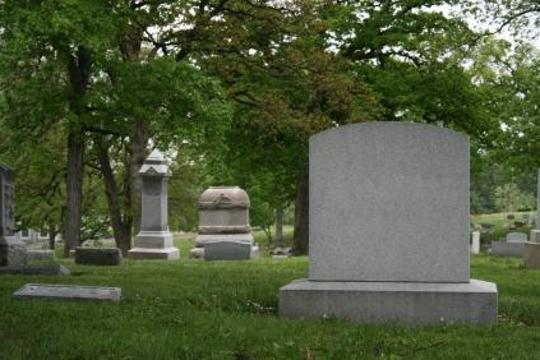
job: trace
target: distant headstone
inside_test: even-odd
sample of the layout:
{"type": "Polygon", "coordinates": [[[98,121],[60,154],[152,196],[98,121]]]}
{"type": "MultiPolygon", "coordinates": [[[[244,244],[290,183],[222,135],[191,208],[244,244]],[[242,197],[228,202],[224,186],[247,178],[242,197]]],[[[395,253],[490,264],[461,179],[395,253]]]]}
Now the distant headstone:
{"type": "Polygon", "coordinates": [[[471,252],[474,254],[479,254],[480,252],[480,231],[474,231],[473,230],[472,235],[471,252]]]}
{"type": "Polygon", "coordinates": [[[14,203],[15,194],[14,175],[13,171],[8,167],[0,163],[0,267],[20,267],[26,265],[26,250],[23,242],[15,236],[14,203]]]}
{"type": "Polygon", "coordinates": [[[171,173],[167,164],[162,154],[156,148],[146,160],[140,170],[139,173],[142,178],[142,209],[140,231],[135,238],[134,247],[128,253],[128,257],[132,259],[161,259],[172,260],[180,258],[179,250],[173,246],[173,236],[168,227],[168,199],[167,186],[171,173]]]}
{"type": "Polygon", "coordinates": [[[531,230],[530,237],[530,242],[539,243],[540,243],[540,169],[538,169],[537,184],[537,200],[536,215],[535,228],[531,230]]]}
{"type": "Polygon", "coordinates": [[[523,242],[527,241],[527,234],[519,232],[511,232],[506,235],[506,241],[509,242],[523,242]]]}
{"type": "Polygon", "coordinates": [[[469,279],[469,146],[467,137],[450,130],[420,124],[389,122],[376,122],[351,125],[325,131],[310,138],[309,162],[309,279],[296,281],[280,289],[279,311],[282,316],[295,318],[312,317],[335,317],[364,322],[400,322],[414,324],[447,322],[492,323],[496,321],[497,291],[496,284],[469,279]]]}
{"type": "Polygon", "coordinates": [[[199,217],[198,233],[195,248],[190,251],[191,257],[202,257],[206,260],[232,260],[249,259],[258,255],[258,247],[254,244],[249,219],[250,200],[247,193],[238,186],[217,186],[206,189],[201,195],[198,201],[199,217]],[[212,246],[209,250],[206,245],[212,246]],[[206,254],[208,250],[212,254],[206,254]]]}
{"type": "Polygon", "coordinates": [[[17,299],[56,299],[79,300],[110,301],[121,301],[121,288],[115,287],[82,286],[72,285],[60,285],[38,284],[27,284],[13,294],[13,297],[17,299]]]}
{"type": "Polygon", "coordinates": [[[77,247],[75,250],[75,263],[82,265],[110,265],[108,266],[120,265],[122,258],[121,254],[120,249],[116,248],[95,248],[77,247]]]}
{"type": "Polygon", "coordinates": [[[511,232],[506,235],[505,241],[492,241],[491,246],[491,254],[499,256],[522,257],[524,248],[524,245],[527,240],[527,234],[518,232],[511,232]]]}

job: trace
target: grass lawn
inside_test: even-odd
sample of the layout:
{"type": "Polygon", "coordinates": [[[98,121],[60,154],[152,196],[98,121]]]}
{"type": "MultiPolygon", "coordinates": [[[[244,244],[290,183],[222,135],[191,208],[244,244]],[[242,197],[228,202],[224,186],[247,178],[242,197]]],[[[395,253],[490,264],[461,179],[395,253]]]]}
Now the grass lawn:
{"type": "Polygon", "coordinates": [[[308,262],[306,257],[281,260],[263,259],[245,262],[207,262],[186,259],[192,241],[176,239],[183,257],[180,261],[126,261],[119,267],[76,266],[71,259],[61,261],[72,270],[72,276],[42,276],[0,275],[0,359],[239,359],[291,358],[295,359],[412,358],[439,359],[505,358],[540,359],[540,270],[526,270],[518,259],[499,258],[482,255],[472,258],[472,274],[474,278],[497,282],[499,290],[499,323],[493,326],[442,325],[416,328],[392,325],[358,325],[344,321],[330,320],[293,321],[277,318],[278,289],[292,280],[307,276],[308,262]],[[13,300],[10,294],[28,282],[59,283],[89,285],[118,286],[124,291],[121,303],[83,303],[75,301],[13,300]]]}

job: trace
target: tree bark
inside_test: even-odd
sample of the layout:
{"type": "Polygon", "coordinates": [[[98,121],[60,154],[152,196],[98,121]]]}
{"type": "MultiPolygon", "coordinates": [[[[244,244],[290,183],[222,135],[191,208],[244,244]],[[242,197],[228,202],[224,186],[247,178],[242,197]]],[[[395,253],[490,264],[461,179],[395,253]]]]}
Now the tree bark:
{"type": "Polygon", "coordinates": [[[299,181],[297,187],[297,193],[295,201],[295,221],[294,228],[293,251],[294,255],[304,255],[308,253],[309,247],[309,174],[306,172],[299,181]]]}
{"type": "Polygon", "coordinates": [[[56,226],[52,223],[50,223],[48,227],[49,245],[49,249],[51,250],[55,250],[55,241],[57,233],[57,231],[56,226]]]}
{"type": "Polygon", "coordinates": [[[71,130],[68,135],[67,146],[68,151],[67,168],[67,179],[66,183],[67,203],[65,217],[65,232],[64,239],[65,243],[64,252],[64,257],[69,257],[69,251],[79,245],[81,241],[81,221],[83,173],[83,165],[85,144],[81,134],[71,130]]]}
{"type": "Polygon", "coordinates": [[[149,125],[147,121],[143,120],[136,120],[131,125],[129,131],[129,138],[130,136],[129,147],[130,156],[129,165],[129,198],[127,201],[132,212],[132,216],[135,227],[135,233],[138,233],[140,225],[141,211],[141,179],[139,173],[138,173],[146,158],[146,149],[149,138],[149,125]]]}
{"type": "Polygon", "coordinates": [[[117,183],[111,165],[109,151],[109,144],[104,135],[98,135],[94,137],[97,155],[106,190],[106,194],[113,232],[114,239],[117,247],[121,250],[123,255],[126,257],[131,246],[133,218],[129,213],[122,217],[122,210],[120,200],[120,196],[117,183]]]}
{"type": "Polygon", "coordinates": [[[284,243],[283,234],[283,222],[284,212],[283,208],[277,208],[275,211],[275,242],[277,246],[283,247],[284,243]]]}

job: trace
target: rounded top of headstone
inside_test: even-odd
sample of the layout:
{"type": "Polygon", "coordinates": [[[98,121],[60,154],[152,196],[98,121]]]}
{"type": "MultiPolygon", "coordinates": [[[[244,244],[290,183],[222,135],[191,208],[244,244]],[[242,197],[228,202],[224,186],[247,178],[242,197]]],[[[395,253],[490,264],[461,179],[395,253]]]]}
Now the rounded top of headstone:
{"type": "Polygon", "coordinates": [[[150,155],[147,158],[141,167],[138,173],[142,176],[159,177],[170,177],[171,173],[168,165],[162,153],[158,149],[154,149],[150,155]]]}
{"type": "Polygon", "coordinates": [[[462,133],[449,129],[426,124],[394,121],[371,121],[369,122],[350,124],[326,130],[318,133],[310,137],[310,142],[317,141],[327,141],[322,139],[328,137],[338,137],[342,136],[358,138],[359,136],[369,138],[374,135],[380,136],[390,132],[390,137],[394,137],[398,136],[407,138],[412,137],[416,137],[409,140],[422,142],[425,136],[436,137],[449,137],[459,139],[468,143],[468,136],[462,133]]]}
{"type": "Polygon", "coordinates": [[[244,190],[237,186],[211,186],[203,192],[199,198],[198,203],[199,209],[208,209],[231,208],[250,208],[250,202],[248,194],[244,190]]]}

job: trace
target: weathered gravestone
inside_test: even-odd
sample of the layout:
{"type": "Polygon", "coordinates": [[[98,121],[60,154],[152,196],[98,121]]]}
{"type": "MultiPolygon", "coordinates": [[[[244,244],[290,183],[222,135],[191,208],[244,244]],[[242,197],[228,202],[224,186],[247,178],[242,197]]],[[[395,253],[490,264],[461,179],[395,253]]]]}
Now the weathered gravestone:
{"type": "Polygon", "coordinates": [[[496,284],[469,279],[469,146],[467,137],[450,130],[425,125],[391,122],[377,122],[351,125],[326,131],[311,137],[309,155],[309,279],[296,281],[280,289],[279,300],[279,315],[292,318],[315,317],[335,317],[364,322],[399,322],[415,324],[446,322],[490,323],[496,322],[497,304],[496,284]]]}
{"type": "Polygon", "coordinates": [[[142,209],[140,231],[135,238],[134,248],[128,252],[128,257],[134,259],[163,259],[172,260],[180,258],[179,250],[173,246],[173,236],[168,227],[168,211],[167,186],[171,173],[167,164],[162,154],[156,149],[150,155],[144,163],[139,172],[142,178],[142,209]]]}
{"type": "Polygon", "coordinates": [[[471,253],[475,254],[479,254],[480,252],[480,231],[473,231],[471,235],[472,239],[471,248],[471,253]]]}
{"type": "Polygon", "coordinates": [[[206,260],[247,260],[257,255],[258,250],[253,241],[249,219],[250,200],[248,194],[238,186],[217,186],[206,189],[201,195],[198,201],[199,217],[198,235],[196,239],[196,247],[191,250],[191,257],[202,257],[206,260]]]}
{"type": "Polygon", "coordinates": [[[524,249],[525,242],[527,241],[527,236],[525,233],[515,232],[511,232],[506,235],[505,240],[501,241],[492,241],[491,246],[491,254],[499,256],[522,257],[524,249]]]}
{"type": "Polygon", "coordinates": [[[78,300],[107,301],[121,301],[121,288],[113,287],[86,286],[70,285],[31,284],[26,284],[14,293],[13,297],[17,299],[55,299],[78,300]]]}
{"type": "Polygon", "coordinates": [[[26,253],[24,243],[15,236],[14,203],[15,192],[14,179],[14,172],[8,167],[0,163],[0,266],[8,267],[12,268],[21,267],[26,264],[26,253]]]}
{"type": "Polygon", "coordinates": [[[540,168],[538,172],[537,201],[536,219],[535,225],[535,229],[531,230],[530,237],[530,241],[524,244],[523,255],[523,260],[525,264],[528,268],[536,269],[540,269],[540,168]]]}
{"type": "Polygon", "coordinates": [[[77,247],[75,250],[75,263],[83,265],[110,265],[108,266],[120,265],[122,258],[121,254],[120,249],[116,248],[93,248],[77,247]]]}

